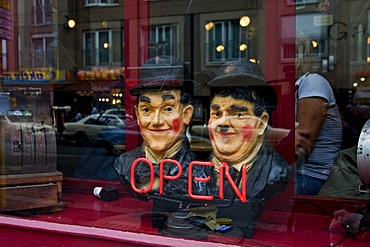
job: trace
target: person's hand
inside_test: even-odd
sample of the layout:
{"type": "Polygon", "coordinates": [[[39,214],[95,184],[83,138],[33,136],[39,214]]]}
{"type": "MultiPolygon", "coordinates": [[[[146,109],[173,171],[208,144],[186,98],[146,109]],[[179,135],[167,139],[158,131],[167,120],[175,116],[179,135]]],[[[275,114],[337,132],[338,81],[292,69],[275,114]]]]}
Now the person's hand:
{"type": "Polygon", "coordinates": [[[354,213],[350,213],[343,209],[335,212],[334,213],[334,218],[331,222],[329,228],[330,230],[346,232],[347,233],[354,233],[358,231],[359,230],[360,222],[363,216],[364,215],[354,213]]]}
{"type": "Polygon", "coordinates": [[[347,210],[341,209],[343,210],[335,211],[334,213],[334,217],[331,222],[329,228],[330,230],[337,231],[345,232],[345,231],[342,225],[344,220],[345,220],[351,216],[353,214],[346,211],[347,210]]]}
{"type": "Polygon", "coordinates": [[[309,138],[310,132],[310,130],[296,128],[295,131],[295,152],[297,156],[305,155],[309,153],[311,150],[313,145],[312,144],[309,138]]]}
{"type": "Polygon", "coordinates": [[[330,225],[328,229],[330,232],[330,242],[331,242],[330,246],[333,246],[340,241],[344,237],[346,233],[342,225],[344,217],[345,218],[347,218],[351,215],[345,210],[341,210],[334,212],[334,218],[331,220],[330,225]]]}

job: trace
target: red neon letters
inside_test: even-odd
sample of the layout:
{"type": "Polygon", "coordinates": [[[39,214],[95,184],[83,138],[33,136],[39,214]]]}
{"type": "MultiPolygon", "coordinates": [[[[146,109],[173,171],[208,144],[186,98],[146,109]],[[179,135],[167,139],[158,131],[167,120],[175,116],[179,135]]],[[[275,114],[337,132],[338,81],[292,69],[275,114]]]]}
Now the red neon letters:
{"type": "MultiPolygon", "coordinates": [[[[148,159],[144,158],[138,158],[133,162],[130,172],[130,180],[131,186],[135,192],[140,193],[147,193],[151,191],[153,187],[155,179],[154,172],[154,166],[148,159]],[[137,188],[135,184],[135,169],[137,165],[140,161],[147,163],[150,169],[150,182],[148,187],[143,189],[137,188]]],[[[242,191],[240,192],[237,185],[235,183],[229,173],[229,168],[227,162],[222,162],[219,169],[219,196],[222,201],[224,198],[224,182],[223,177],[226,176],[226,178],[229,182],[236,194],[242,202],[246,202],[246,164],[243,164],[241,169],[242,175],[242,191]]],[[[159,187],[159,193],[163,194],[164,183],[164,179],[169,180],[176,180],[181,176],[182,172],[182,166],[178,161],[170,159],[165,159],[160,162],[159,187]],[[171,176],[165,175],[163,171],[165,163],[171,163],[175,164],[178,168],[178,172],[175,176],[171,176]]],[[[192,183],[193,181],[206,183],[211,180],[211,177],[202,178],[195,176],[193,177],[192,171],[194,166],[214,166],[214,164],[210,162],[194,161],[189,164],[188,175],[188,192],[189,196],[193,199],[200,200],[213,200],[215,196],[203,195],[199,195],[193,194],[192,183]]]]}

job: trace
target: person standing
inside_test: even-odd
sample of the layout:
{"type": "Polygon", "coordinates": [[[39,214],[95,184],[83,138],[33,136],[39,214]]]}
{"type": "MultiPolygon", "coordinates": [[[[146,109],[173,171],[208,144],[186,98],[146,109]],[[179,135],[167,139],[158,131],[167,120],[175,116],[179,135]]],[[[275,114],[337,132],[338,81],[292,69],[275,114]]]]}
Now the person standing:
{"type": "Polygon", "coordinates": [[[316,195],[319,191],[328,177],[335,158],[341,147],[343,127],[341,117],[333,90],[330,84],[322,75],[312,72],[311,59],[309,58],[310,40],[305,34],[298,32],[296,35],[296,47],[295,45],[296,60],[295,67],[296,71],[295,92],[295,120],[296,124],[295,133],[295,151],[297,158],[296,162],[295,189],[296,194],[311,195],[316,195]]]}
{"type": "Polygon", "coordinates": [[[94,106],[92,109],[91,114],[98,114],[99,112],[97,108],[97,107],[94,106]]]}
{"type": "Polygon", "coordinates": [[[342,121],[338,106],[331,86],[327,80],[322,76],[316,73],[310,73],[306,72],[295,83],[296,88],[295,107],[296,116],[295,147],[296,153],[298,157],[296,164],[295,187],[297,194],[312,195],[316,195],[319,191],[327,179],[334,162],[335,158],[341,147],[342,137],[342,121]]]}

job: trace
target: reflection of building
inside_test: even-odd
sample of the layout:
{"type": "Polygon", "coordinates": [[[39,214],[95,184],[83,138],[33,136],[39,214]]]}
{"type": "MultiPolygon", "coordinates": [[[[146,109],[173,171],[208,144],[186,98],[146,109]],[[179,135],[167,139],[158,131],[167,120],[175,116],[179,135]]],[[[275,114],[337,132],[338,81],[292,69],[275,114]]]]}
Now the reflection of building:
{"type": "MultiPolygon", "coordinates": [[[[70,105],[77,110],[86,113],[104,97],[104,108],[116,107],[112,88],[124,89],[124,82],[129,88],[133,82],[124,79],[123,73],[116,71],[128,66],[139,66],[147,57],[164,54],[177,56],[186,62],[194,77],[204,73],[209,74],[216,72],[219,65],[225,61],[243,58],[251,59],[261,64],[268,80],[274,81],[281,101],[285,104],[291,99],[289,81],[295,76],[286,76],[284,69],[295,63],[295,43],[296,33],[304,33],[308,40],[307,46],[303,48],[306,54],[305,61],[311,65],[311,70],[324,74],[338,91],[351,91],[355,82],[358,87],[366,84],[367,76],[357,76],[359,71],[368,71],[369,49],[368,38],[368,10],[363,6],[370,4],[366,1],[287,1],[283,3],[238,0],[229,5],[212,1],[194,1],[189,9],[187,1],[178,0],[176,5],[169,6],[165,1],[157,1],[139,2],[134,6],[123,0],[96,1],[26,1],[12,1],[14,31],[13,40],[8,41],[4,52],[5,70],[7,74],[29,71],[50,70],[56,73],[60,72],[61,76],[51,80],[53,92],[51,100],[58,105],[70,105]],[[75,27],[68,27],[67,22],[73,18],[75,27]],[[150,16],[150,23],[144,18],[150,16]],[[135,12],[135,19],[131,16],[135,12]]],[[[197,85],[196,97],[201,107],[208,110],[200,85],[205,85],[203,81],[197,85]]],[[[277,117],[285,114],[279,107],[276,116],[277,125],[288,126],[291,118],[277,117]]],[[[45,92],[51,90],[48,82],[29,81],[27,85],[23,82],[22,86],[39,85],[45,92]]],[[[17,78],[10,82],[5,82],[5,89],[18,86],[21,82],[17,78]]]]}
{"type": "Polygon", "coordinates": [[[71,79],[68,83],[60,87],[55,93],[56,104],[68,104],[72,103],[73,110],[77,110],[85,114],[89,113],[94,106],[104,109],[118,107],[123,107],[123,105],[113,104],[115,96],[112,95],[111,89],[117,87],[122,87],[124,74],[123,72],[124,56],[123,49],[124,45],[123,38],[123,17],[122,4],[117,0],[112,0],[108,1],[58,1],[59,41],[63,46],[63,50],[59,50],[59,60],[62,61],[61,66],[73,72],[71,79]],[[72,29],[66,26],[68,20],[75,20],[75,25],[72,29]],[[69,98],[64,96],[69,94],[69,98]],[[62,102],[66,100],[70,102],[62,102]]]}
{"type": "MultiPolygon", "coordinates": [[[[234,5],[226,7],[222,4],[211,11],[206,3],[195,3],[194,8],[198,11],[186,13],[186,1],[178,1],[179,5],[170,16],[161,10],[169,8],[165,3],[159,2],[144,3],[150,7],[150,15],[153,17],[149,26],[140,27],[140,36],[144,38],[139,45],[142,52],[136,59],[143,60],[147,57],[164,54],[178,56],[187,63],[191,72],[216,71],[218,65],[227,60],[243,58],[252,58],[256,61],[263,61],[263,46],[258,46],[258,40],[262,38],[263,32],[260,32],[257,20],[262,8],[261,4],[257,1],[236,1],[234,5]],[[244,23],[240,24],[241,17],[245,16],[245,12],[239,9],[254,9],[250,13],[251,17],[244,17],[244,23]],[[198,58],[188,51],[204,54],[198,58]],[[204,29],[207,24],[208,30],[204,29]]],[[[115,97],[112,93],[112,87],[123,87],[120,80],[98,78],[96,72],[102,69],[109,70],[124,67],[125,58],[129,64],[131,60],[124,56],[124,31],[129,38],[125,39],[131,44],[130,37],[133,33],[128,30],[124,30],[125,18],[124,1],[68,1],[58,2],[59,40],[63,47],[58,49],[60,65],[65,69],[75,71],[69,84],[61,86],[55,92],[55,100],[58,104],[66,105],[58,101],[66,100],[65,94],[69,92],[71,98],[77,98],[84,102],[89,101],[91,105],[96,105],[103,101],[106,106],[108,101],[113,103],[115,97]],[[69,19],[75,19],[75,28],[64,28],[69,19]],[[75,92],[78,84],[82,89],[75,92]]],[[[202,93],[197,96],[202,101],[202,93]]],[[[112,103],[110,107],[116,107],[112,103]]],[[[134,52],[131,56],[135,56],[134,52]]]]}
{"type": "Polygon", "coordinates": [[[2,90],[11,92],[11,101],[14,109],[32,110],[35,117],[34,121],[41,119],[48,123],[52,122],[49,114],[52,97],[50,83],[59,83],[65,81],[66,76],[66,72],[58,69],[55,54],[57,47],[56,32],[56,8],[52,8],[51,1],[46,0],[44,1],[6,1],[11,5],[10,9],[12,12],[10,19],[13,32],[11,38],[7,40],[6,44],[2,42],[2,61],[5,61],[2,66],[3,72],[3,86],[2,90]]]}

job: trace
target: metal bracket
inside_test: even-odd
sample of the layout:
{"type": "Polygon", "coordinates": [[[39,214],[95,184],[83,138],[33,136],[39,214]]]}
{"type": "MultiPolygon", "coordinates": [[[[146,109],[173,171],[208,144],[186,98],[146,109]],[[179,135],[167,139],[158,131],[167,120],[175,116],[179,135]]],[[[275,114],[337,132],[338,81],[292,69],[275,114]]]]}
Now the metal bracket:
{"type": "Polygon", "coordinates": [[[362,193],[370,194],[370,188],[365,185],[361,185],[363,184],[359,185],[359,192],[362,193]]]}

